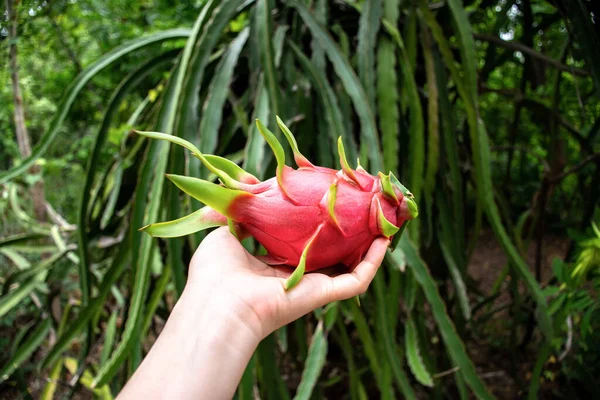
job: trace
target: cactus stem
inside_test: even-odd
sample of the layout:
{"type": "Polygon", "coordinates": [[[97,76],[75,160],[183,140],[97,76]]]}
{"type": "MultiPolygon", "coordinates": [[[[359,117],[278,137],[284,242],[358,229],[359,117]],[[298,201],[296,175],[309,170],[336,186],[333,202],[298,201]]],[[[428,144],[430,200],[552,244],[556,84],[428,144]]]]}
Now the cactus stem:
{"type": "Polygon", "coordinates": [[[410,221],[411,220],[405,220],[401,226],[399,230],[394,236],[389,246],[392,252],[396,249],[397,245],[398,245],[403,233],[406,229],[407,226],[410,221]]]}

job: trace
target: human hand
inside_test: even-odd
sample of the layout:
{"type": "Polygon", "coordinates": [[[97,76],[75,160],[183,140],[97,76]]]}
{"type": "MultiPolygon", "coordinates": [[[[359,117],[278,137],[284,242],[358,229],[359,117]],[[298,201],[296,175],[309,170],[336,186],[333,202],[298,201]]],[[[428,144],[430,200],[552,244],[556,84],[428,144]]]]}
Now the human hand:
{"type": "Polygon", "coordinates": [[[352,272],[330,277],[322,273],[309,273],[291,290],[285,292],[284,283],[290,273],[280,268],[268,266],[248,253],[227,228],[223,227],[210,233],[195,252],[190,265],[188,282],[159,337],[139,368],[121,393],[119,399],[151,398],[156,399],[194,399],[198,398],[231,399],[246,366],[260,341],[276,329],[330,302],[350,298],[366,291],[384,257],[389,240],[382,238],[375,240],[364,259],[352,272]]]}
{"type": "Polygon", "coordinates": [[[385,255],[389,240],[382,237],[375,240],[361,263],[351,272],[332,277],[322,273],[314,272],[304,275],[299,284],[290,290],[284,290],[284,283],[291,273],[286,269],[269,266],[248,253],[241,244],[229,231],[225,226],[212,232],[204,239],[191,260],[187,287],[186,291],[198,292],[210,297],[212,304],[224,313],[243,322],[255,336],[257,343],[273,331],[330,302],[347,299],[365,292],[375,275],[385,255]]]}

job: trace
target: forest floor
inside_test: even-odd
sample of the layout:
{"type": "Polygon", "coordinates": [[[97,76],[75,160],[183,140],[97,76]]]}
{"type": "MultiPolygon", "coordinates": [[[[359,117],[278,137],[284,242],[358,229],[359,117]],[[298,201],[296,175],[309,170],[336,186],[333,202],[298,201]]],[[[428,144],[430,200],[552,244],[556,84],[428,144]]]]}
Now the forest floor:
{"type": "MultiPolygon", "coordinates": [[[[536,349],[529,346],[522,347],[515,355],[506,345],[510,340],[510,329],[508,323],[511,319],[507,305],[511,302],[506,286],[510,279],[506,279],[500,292],[502,293],[491,305],[490,309],[501,309],[493,314],[490,321],[486,322],[487,330],[476,335],[465,338],[466,346],[480,375],[488,387],[498,399],[509,399],[522,398],[527,394],[520,389],[529,385],[530,374],[535,362],[536,349]],[[520,382],[515,381],[512,376],[520,376],[520,382]]],[[[471,280],[471,284],[477,287],[484,298],[489,294],[507,262],[507,257],[491,230],[483,229],[478,239],[468,267],[468,274],[471,280]]],[[[556,257],[563,258],[568,248],[569,239],[548,234],[544,239],[542,266],[542,288],[552,277],[552,259],[556,257]]],[[[36,396],[45,385],[46,379],[33,372],[24,377],[28,382],[32,395],[36,396]]],[[[551,381],[542,382],[539,399],[550,398],[553,385],[551,381]]],[[[526,259],[532,271],[535,263],[535,248],[533,242],[527,254],[526,259]]],[[[21,398],[17,390],[0,393],[0,400],[21,398]]],[[[93,397],[87,389],[80,387],[74,399],[89,399],[93,397]]],[[[68,383],[63,381],[56,391],[63,394],[68,391],[68,383]]],[[[520,331],[517,335],[517,342],[521,342],[524,332],[520,331]]],[[[474,319],[481,318],[485,311],[474,314],[474,319]]],[[[472,306],[481,299],[472,299],[472,306]]],[[[42,359],[39,351],[36,358],[42,359]]],[[[525,293],[524,288],[520,287],[521,293],[525,293]]],[[[425,392],[418,392],[426,397],[425,392]]],[[[2,332],[3,337],[8,332],[2,332]]],[[[42,354],[48,350],[43,349],[42,354]]]]}
{"type": "MultiPolygon", "coordinates": [[[[526,346],[518,348],[514,354],[506,345],[510,340],[510,334],[511,330],[507,322],[512,320],[507,306],[511,301],[509,292],[506,288],[510,280],[509,276],[503,283],[502,294],[491,304],[491,309],[502,310],[493,315],[493,322],[488,324],[490,328],[480,340],[473,338],[467,342],[467,346],[480,375],[488,386],[499,399],[509,399],[522,398],[527,393],[522,393],[519,388],[523,386],[528,387],[532,370],[534,366],[537,349],[526,346]],[[510,375],[520,376],[521,382],[516,382],[510,375]],[[511,370],[516,365],[517,370],[514,375],[511,370]]],[[[507,262],[507,256],[490,229],[481,231],[468,267],[468,274],[480,291],[486,295],[492,292],[493,287],[507,262]]],[[[567,252],[570,239],[549,234],[544,237],[541,267],[541,287],[545,287],[553,276],[552,267],[552,260],[556,257],[563,259],[567,252]]],[[[526,260],[533,275],[535,262],[535,243],[531,242],[526,255],[526,260]]],[[[551,382],[542,382],[539,398],[550,398],[552,386],[551,382]]],[[[516,340],[519,344],[524,335],[524,331],[518,331],[516,340]]],[[[519,288],[520,293],[525,293],[525,289],[521,284],[519,288]]],[[[475,314],[475,319],[482,316],[475,314]]]]}

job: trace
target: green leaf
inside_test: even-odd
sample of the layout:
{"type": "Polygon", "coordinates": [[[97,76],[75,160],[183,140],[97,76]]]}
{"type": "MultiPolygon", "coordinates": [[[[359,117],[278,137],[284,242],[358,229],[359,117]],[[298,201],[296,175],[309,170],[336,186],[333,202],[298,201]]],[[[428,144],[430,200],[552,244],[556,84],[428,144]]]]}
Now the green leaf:
{"type": "Polygon", "coordinates": [[[40,239],[47,237],[47,235],[42,233],[21,233],[23,234],[18,234],[1,238],[0,239],[0,247],[12,246],[25,243],[31,240],[35,240],[40,239]]]}
{"type": "Polygon", "coordinates": [[[254,398],[255,373],[256,363],[256,356],[252,356],[242,376],[237,392],[238,400],[253,400],[254,398]]]}
{"type": "Polygon", "coordinates": [[[204,207],[184,217],[171,221],[152,224],[140,229],[154,237],[161,237],[170,238],[184,236],[206,229],[218,226],[223,226],[227,224],[226,219],[222,216],[218,215],[214,210],[209,207],[204,207]]]}
{"type": "MultiPolygon", "coordinates": [[[[388,37],[382,37],[379,42],[377,53],[377,102],[379,113],[379,124],[382,136],[382,141],[383,155],[385,171],[390,171],[398,173],[399,145],[400,127],[400,119],[398,105],[399,98],[397,76],[396,72],[397,64],[396,46],[388,37]]],[[[386,4],[394,1],[398,3],[399,0],[387,1],[386,4]]]]}
{"type": "Polygon", "coordinates": [[[358,373],[354,359],[354,351],[355,349],[351,343],[348,335],[347,330],[342,318],[337,318],[336,327],[332,332],[337,344],[339,345],[347,361],[348,366],[347,368],[349,373],[350,399],[353,400],[358,400],[360,391],[359,386],[361,385],[359,373],[358,373]]]}
{"type": "MultiPolygon", "coordinates": [[[[194,26],[195,35],[191,36],[187,44],[181,63],[182,68],[176,82],[177,90],[176,96],[177,100],[177,113],[169,114],[173,121],[173,131],[167,131],[192,142],[196,141],[200,119],[198,111],[201,107],[199,95],[199,89],[202,85],[204,74],[212,53],[222,35],[223,30],[244,5],[244,0],[231,0],[229,1],[210,1],[205,4],[194,26]]],[[[191,160],[189,166],[189,174],[193,176],[202,176],[199,165],[195,160],[191,160]]]]}
{"type": "Polygon", "coordinates": [[[104,276],[98,289],[98,295],[89,302],[88,305],[81,309],[77,318],[69,324],[64,333],[60,334],[56,342],[41,363],[40,369],[43,370],[55,363],[75,337],[80,334],[84,328],[104,303],[107,296],[112,286],[120,277],[124,271],[128,261],[129,247],[128,241],[124,240],[121,244],[118,251],[113,259],[112,264],[104,276]]]}
{"type": "Polygon", "coordinates": [[[18,189],[16,184],[8,184],[9,198],[9,203],[14,214],[17,218],[17,222],[24,228],[28,230],[40,233],[46,235],[50,235],[50,225],[46,223],[42,223],[38,221],[34,218],[30,216],[23,210],[21,206],[21,202],[18,196],[18,189]]]}
{"type": "Polygon", "coordinates": [[[60,380],[60,376],[63,368],[63,364],[62,361],[56,363],[48,374],[48,382],[44,388],[40,396],[40,400],[52,400],[58,386],[58,381],[60,380]]]}
{"type": "Polygon", "coordinates": [[[285,188],[283,179],[283,175],[285,164],[285,153],[283,148],[276,136],[257,119],[256,124],[258,130],[264,139],[271,148],[275,156],[277,163],[277,172],[276,170],[277,179],[280,189],[285,192],[285,188]]]}
{"type": "Polygon", "coordinates": [[[227,51],[222,59],[217,66],[215,74],[210,84],[207,97],[204,104],[202,112],[202,118],[200,124],[200,152],[208,154],[213,153],[216,149],[219,136],[219,129],[222,122],[223,108],[228,96],[229,88],[233,78],[233,73],[238,61],[240,54],[246,43],[249,36],[249,28],[244,28],[230,44],[227,51]]]}
{"type": "Polygon", "coordinates": [[[167,178],[172,181],[175,185],[187,194],[202,202],[225,216],[230,217],[230,208],[237,199],[248,196],[254,196],[250,193],[238,190],[229,189],[211,182],[191,177],[175,175],[167,175],[167,178]]]}
{"type": "Polygon", "coordinates": [[[300,167],[308,167],[306,168],[314,167],[312,163],[305,157],[300,152],[295,138],[293,134],[281,119],[276,115],[276,121],[280,129],[284,134],[289,144],[292,149],[296,163],[300,167]]]}
{"type": "Polygon", "coordinates": [[[41,275],[34,278],[35,279],[30,279],[23,283],[18,288],[14,289],[1,297],[0,300],[0,318],[5,315],[22,302],[22,300],[35,290],[41,283],[45,277],[45,275],[41,275]]]}
{"type": "Polygon", "coordinates": [[[375,52],[377,40],[377,36],[380,26],[380,22],[382,14],[382,0],[371,0],[363,3],[362,11],[359,19],[358,36],[358,42],[356,51],[359,76],[371,107],[374,111],[376,109],[375,96],[376,81],[375,70],[375,52]]]}
{"type": "Polygon", "coordinates": [[[214,167],[220,170],[237,181],[244,183],[254,184],[260,182],[256,177],[245,171],[234,162],[229,159],[229,158],[234,160],[243,158],[243,154],[237,153],[230,155],[226,158],[214,155],[204,155],[204,158],[210,162],[214,167]]]}
{"type": "MultiPolygon", "coordinates": [[[[383,20],[383,25],[399,47],[404,60],[403,71],[404,82],[410,101],[410,148],[409,152],[410,164],[410,184],[411,190],[417,200],[421,198],[422,183],[425,170],[425,154],[423,113],[418,90],[416,83],[413,69],[411,67],[411,60],[406,49],[402,38],[398,29],[387,21],[383,20]]],[[[418,233],[419,231],[417,223],[412,223],[409,229],[414,236],[417,243],[419,239],[418,233]]]]}
{"type": "Polygon", "coordinates": [[[315,240],[322,229],[324,225],[322,223],[317,229],[313,235],[309,240],[305,246],[302,253],[297,267],[285,282],[285,290],[289,290],[296,286],[302,278],[305,272],[306,267],[306,263],[309,251],[312,244],[315,240]]]}
{"type": "MultiPolygon", "coordinates": [[[[280,106],[280,95],[275,64],[272,39],[273,37],[273,24],[269,0],[257,0],[255,8],[255,16],[253,29],[257,37],[257,41],[264,78],[269,97],[271,113],[272,116],[281,115],[285,118],[284,111],[280,106]]],[[[269,120],[274,123],[274,117],[269,120]]]]}
{"type": "Polygon", "coordinates": [[[433,217],[432,212],[434,200],[434,192],[436,188],[436,178],[439,167],[439,109],[438,98],[439,98],[435,68],[432,51],[432,44],[431,35],[425,26],[422,30],[422,38],[423,56],[425,63],[426,80],[428,95],[428,111],[427,115],[428,127],[427,158],[425,180],[423,187],[424,200],[427,209],[426,214],[428,226],[428,240],[431,240],[433,233],[433,217]]]}
{"type": "Polygon", "coordinates": [[[373,170],[380,171],[383,169],[383,163],[376,124],[374,117],[373,111],[367,99],[368,98],[356,74],[350,65],[349,61],[342,53],[340,49],[331,37],[308,10],[304,5],[296,1],[290,1],[289,4],[296,9],[315,39],[319,41],[323,47],[346,91],[352,100],[361,124],[361,139],[368,147],[370,165],[373,170]]]}
{"type": "Polygon", "coordinates": [[[341,168],[346,176],[354,181],[358,185],[360,186],[360,183],[356,177],[354,170],[350,166],[347,160],[345,150],[343,143],[342,137],[339,137],[337,142],[339,159],[341,168]]]}
{"type": "Polygon", "coordinates": [[[455,22],[455,26],[458,31],[458,37],[460,44],[459,48],[461,53],[462,65],[464,69],[464,78],[469,96],[473,99],[477,99],[477,68],[475,44],[473,37],[473,31],[463,4],[462,0],[448,0],[448,4],[455,22]]]}
{"type": "Polygon", "coordinates": [[[117,328],[118,310],[114,310],[111,314],[104,330],[104,341],[102,345],[102,349],[100,355],[100,365],[104,364],[108,359],[112,351],[115,340],[117,328]]]}
{"type": "MultiPolygon", "coordinates": [[[[265,142],[260,133],[256,124],[251,124],[245,149],[245,156],[243,165],[243,169],[256,176],[260,179],[264,178],[265,169],[269,159],[265,153],[265,142]]],[[[256,120],[268,120],[270,113],[268,94],[264,86],[264,79],[261,75],[256,93],[253,118],[256,120]]]]}
{"type": "MultiPolygon", "coordinates": [[[[428,25],[439,47],[445,62],[457,87],[458,92],[465,103],[474,164],[474,171],[478,197],[478,205],[482,207],[486,214],[494,233],[511,261],[511,265],[524,282],[532,296],[537,306],[536,316],[543,334],[549,339],[553,337],[553,327],[551,318],[547,310],[547,304],[538,283],[531,273],[528,266],[510,239],[503,225],[493,194],[492,176],[490,166],[491,162],[489,141],[485,127],[478,116],[477,89],[472,79],[476,79],[476,75],[466,78],[468,83],[464,82],[456,67],[452,53],[441,28],[425,4],[421,2],[420,11],[428,25]]],[[[457,25],[465,24],[469,25],[465,10],[458,4],[458,0],[452,0],[449,4],[457,25]]],[[[474,48],[461,49],[461,56],[470,58],[462,61],[467,69],[475,66],[475,52],[474,48]]],[[[474,47],[472,37],[464,37],[464,35],[471,34],[470,26],[459,28],[463,47],[474,47]]]]}
{"type": "Polygon", "coordinates": [[[408,364],[415,378],[423,385],[431,387],[433,386],[433,380],[424,363],[421,357],[420,348],[416,326],[410,314],[405,326],[406,331],[405,336],[406,355],[408,364]]]}
{"type": "MultiPolygon", "coordinates": [[[[86,369],[81,372],[81,384],[93,393],[94,397],[100,400],[113,400],[112,394],[108,385],[104,385],[98,388],[93,385],[93,377],[89,370],[86,369]]],[[[73,375],[77,374],[79,363],[73,358],[65,357],[64,362],[65,366],[69,372],[73,375]]]]}
{"type": "MultiPolygon", "coordinates": [[[[460,267],[458,263],[459,256],[464,253],[464,247],[459,247],[458,241],[456,237],[459,233],[456,229],[456,225],[452,222],[457,218],[453,218],[448,207],[448,202],[443,192],[439,193],[438,208],[438,216],[439,224],[438,231],[440,248],[444,259],[448,267],[453,283],[460,308],[466,321],[469,321],[471,317],[471,309],[465,283],[463,277],[464,272],[460,267]]],[[[463,268],[467,267],[463,265],[463,268]]]]}
{"type": "Polygon", "coordinates": [[[126,55],[139,49],[157,44],[162,42],[176,39],[187,38],[190,33],[189,29],[173,29],[163,31],[130,41],[114,49],[100,58],[94,63],[80,73],[68,89],[56,112],[56,116],[52,121],[48,129],[42,136],[40,140],[32,150],[32,154],[18,165],[10,170],[0,174],[0,183],[4,183],[30,169],[37,159],[44,155],[50,145],[56,137],[64,120],[76,98],[80,92],[92,78],[107,66],[121,59],[126,55]]]}
{"type": "Polygon", "coordinates": [[[293,400],[309,400],[323,368],[325,364],[328,347],[327,337],[324,332],[323,325],[323,321],[319,321],[313,334],[302,374],[301,380],[293,400]]]}
{"type": "Polygon", "coordinates": [[[543,343],[538,355],[533,371],[531,373],[531,378],[527,400],[535,400],[539,398],[538,393],[540,386],[540,381],[544,366],[552,353],[552,345],[550,341],[547,341],[543,343]]]}
{"type": "MultiPolygon", "coordinates": [[[[448,77],[439,53],[437,50],[433,52],[434,59],[435,71],[439,93],[439,102],[444,153],[448,168],[450,181],[448,186],[452,196],[451,201],[453,215],[463,215],[463,181],[458,158],[459,152],[459,139],[456,133],[452,112],[449,100],[450,96],[447,87],[448,77]]],[[[465,233],[464,221],[463,218],[454,218],[452,224],[454,228],[454,233],[452,236],[455,250],[454,254],[459,266],[465,265],[465,253],[466,249],[464,241],[465,233]]]]}
{"type": "Polygon", "coordinates": [[[328,210],[329,216],[335,225],[336,226],[341,229],[337,218],[335,212],[335,207],[337,195],[337,183],[333,183],[330,187],[329,189],[328,196],[328,210]]]}
{"type": "Polygon", "coordinates": [[[124,169],[122,162],[118,162],[115,166],[112,173],[113,177],[113,186],[111,191],[109,197],[107,204],[102,213],[100,224],[100,228],[104,230],[110,221],[113,216],[115,208],[116,203],[121,189],[121,186],[124,169]]]}
{"type": "MultiPolygon", "coordinates": [[[[28,280],[33,279],[39,282],[39,281],[43,280],[41,276],[45,277],[45,274],[41,275],[39,274],[45,273],[55,264],[65,256],[69,250],[67,249],[63,249],[37,263],[38,264],[33,265],[26,269],[16,272],[8,277],[4,285],[5,290],[14,283],[19,282],[24,285],[28,280]]],[[[0,302],[2,302],[1,298],[0,302]]]]}
{"type": "MultiPolygon", "coordinates": [[[[5,248],[0,248],[0,254],[2,254],[12,262],[18,269],[23,270],[29,268],[31,264],[25,257],[12,248],[7,247],[5,248]]],[[[51,249],[54,250],[54,248],[51,249]]]]}
{"type": "Polygon", "coordinates": [[[145,337],[149,329],[153,319],[155,315],[160,302],[167,289],[167,285],[170,283],[171,275],[172,270],[169,265],[165,265],[162,269],[161,275],[156,284],[148,302],[147,303],[145,311],[145,315],[141,331],[142,332],[141,337],[145,337]]]}
{"type": "Polygon", "coordinates": [[[315,66],[301,50],[297,45],[290,41],[286,43],[292,50],[296,58],[313,83],[314,88],[323,104],[325,117],[328,127],[330,142],[332,145],[336,143],[339,137],[343,138],[345,144],[345,148],[348,148],[349,154],[353,157],[357,154],[349,134],[345,129],[342,115],[335,92],[327,80],[326,75],[316,69],[315,66]]]}
{"type": "Polygon", "coordinates": [[[377,312],[376,319],[376,323],[379,339],[382,341],[381,346],[383,354],[386,358],[398,388],[401,392],[404,398],[409,399],[417,399],[416,395],[402,366],[400,358],[398,356],[398,346],[396,341],[394,332],[390,328],[390,324],[387,318],[388,314],[386,300],[385,285],[383,273],[383,269],[380,269],[376,275],[373,281],[374,290],[377,304],[376,305],[377,312]]]}
{"type": "Polygon", "coordinates": [[[42,344],[49,332],[51,325],[50,319],[45,319],[40,323],[39,323],[33,332],[29,336],[25,342],[19,346],[17,350],[0,371],[0,383],[6,381],[19,366],[29,358],[38,347],[42,344]]]}
{"type": "Polygon", "coordinates": [[[484,399],[494,399],[477,374],[473,365],[466,352],[464,345],[456,332],[455,328],[446,310],[445,304],[440,295],[435,281],[429,272],[427,267],[406,235],[404,235],[400,241],[400,247],[403,251],[414,275],[417,281],[421,287],[430,306],[432,313],[448,352],[455,365],[459,367],[460,372],[464,377],[466,382],[470,387],[477,398],[484,399]]]}
{"type": "Polygon", "coordinates": [[[386,385],[383,384],[381,373],[381,366],[380,364],[382,361],[377,353],[373,336],[367,322],[365,316],[355,301],[348,301],[344,303],[349,308],[352,321],[356,328],[356,331],[361,342],[362,347],[368,361],[372,373],[381,393],[389,389],[386,385]]]}
{"type": "Polygon", "coordinates": [[[400,228],[396,226],[386,219],[381,206],[379,199],[375,198],[377,206],[376,204],[377,221],[380,232],[384,237],[388,238],[394,235],[398,232],[400,228]]]}
{"type": "Polygon", "coordinates": [[[91,155],[88,160],[86,171],[86,179],[81,193],[79,205],[78,224],[77,236],[79,245],[80,261],[78,268],[79,273],[80,285],[82,293],[82,302],[85,306],[89,300],[90,293],[89,280],[89,262],[88,237],[87,228],[89,224],[87,219],[90,203],[90,194],[94,179],[102,153],[102,148],[108,135],[113,120],[117,115],[121,105],[128,93],[142,83],[144,79],[158,68],[162,67],[169,62],[175,57],[177,52],[169,52],[156,57],[152,58],[127,76],[113,93],[103,118],[102,123],[94,139],[91,155]]]}
{"type": "Polygon", "coordinates": [[[258,372],[259,382],[262,382],[263,390],[261,398],[283,400],[289,400],[290,398],[286,385],[282,378],[282,374],[277,364],[276,347],[275,334],[270,334],[260,342],[256,353],[258,356],[257,368],[258,372]]]}
{"type": "Polygon", "coordinates": [[[471,310],[466,287],[460,271],[446,244],[444,242],[440,242],[440,246],[442,251],[443,256],[449,268],[450,274],[452,278],[461,310],[466,321],[471,320],[471,310]]]}

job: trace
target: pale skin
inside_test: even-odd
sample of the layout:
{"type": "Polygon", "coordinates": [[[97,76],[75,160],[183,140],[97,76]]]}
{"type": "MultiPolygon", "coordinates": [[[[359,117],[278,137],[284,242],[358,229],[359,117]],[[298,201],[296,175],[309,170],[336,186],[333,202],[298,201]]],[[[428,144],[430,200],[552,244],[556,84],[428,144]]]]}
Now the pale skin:
{"type": "Polygon", "coordinates": [[[227,228],[223,227],[212,232],[204,239],[191,260],[188,282],[157,341],[118,397],[119,400],[133,399],[232,399],[247,364],[260,341],[277,329],[330,302],[347,299],[365,292],[375,275],[384,257],[389,240],[382,238],[376,239],[362,261],[352,272],[331,277],[321,273],[307,273],[298,285],[288,291],[284,291],[284,283],[290,271],[268,266],[249,254],[227,228]]]}

